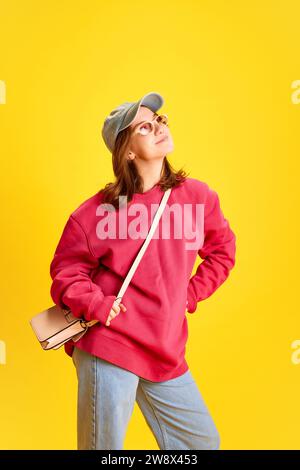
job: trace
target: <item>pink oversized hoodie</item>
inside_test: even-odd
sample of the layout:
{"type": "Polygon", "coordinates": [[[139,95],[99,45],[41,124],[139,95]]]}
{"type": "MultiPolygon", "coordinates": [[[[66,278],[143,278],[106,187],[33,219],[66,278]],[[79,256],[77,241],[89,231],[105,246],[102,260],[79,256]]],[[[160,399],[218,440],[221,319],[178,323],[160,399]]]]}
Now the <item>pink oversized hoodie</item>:
{"type": "Polygon", "coordinates": [[[198,302],[208,298],[226,279],[235,263],[236,238],[221,210],[218,194],[204,182],[188,177],[183,183],[172,189],[167,205],[152,238],[122,299],[127,309],[112,319],[109,326],[104,326],[114,301],[125,278],[145,239],[158,206],[164,193],[157,184],[144,193],[135,193],[130,203],[115,211],[107,211],[101,202],[102,190],[86,200],[70,214],[63,231],[50,266],[50,274],[52,279],[51,296],[55,304],[70,308],[75,316],[100,320],[78,342],[68,341],[64,346],[66,354],[72,356],[74,344],[79,348],[153,382],[165,381],[181,375],[189,369],[185,357],[185,347],[188,336],[186,312],[195,313],[198,302]],[[199,265],[195,274],[190,278],[198,253],[203,261],[199,265]]]}

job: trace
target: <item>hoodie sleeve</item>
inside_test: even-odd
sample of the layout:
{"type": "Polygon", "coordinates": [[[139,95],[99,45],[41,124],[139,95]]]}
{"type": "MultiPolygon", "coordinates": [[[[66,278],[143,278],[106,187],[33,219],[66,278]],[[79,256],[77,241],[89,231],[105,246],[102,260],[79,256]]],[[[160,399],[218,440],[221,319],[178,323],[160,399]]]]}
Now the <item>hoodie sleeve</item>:
{"type": "Polygon", "coordinates": [[[50,266],[50,273],[52,280],[50,292],[53,302],[63,308],[69,307],[73,314],[88,321],[96,319],[105,324],[116,296],[112,295],[105,295],[99,286],[92,282],[90,275],[91,271],[99,266],[99,261],[92,252],[89,245],[88,239],[81,225],[73,215],[70,215],[63,231],[50,266]]]}
{"type": "Polygon", "coordinates": [[[197,302],[201,301],[209,297],[227,278],[235,263],[236,241],[236,237],[229,225],[228,221],[224,216],[221,210],[218,194],[210,188],[205,206],[204,229],[204,242],[202,248],[197,252],[203,260],[199,265],[194,275],[190,278],[187,293],[187,312],[194,313],[197,308],[197,302]]]}

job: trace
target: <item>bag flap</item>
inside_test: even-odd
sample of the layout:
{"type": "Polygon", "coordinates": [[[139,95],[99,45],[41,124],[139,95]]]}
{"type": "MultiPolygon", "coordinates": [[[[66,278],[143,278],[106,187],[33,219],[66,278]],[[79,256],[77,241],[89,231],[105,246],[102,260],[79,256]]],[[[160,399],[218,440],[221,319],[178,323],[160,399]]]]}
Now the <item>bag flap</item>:
{"type": "Polygon", "coordinates": [[[55,305],[47,309],[34,316],[30,321],[31,326],[40,342],[43,341],[54,335],[60,331],[64,329],[68,328],[75,323],[79,322],[80,318],[74,316],[70,310],[63,309],[57,305],[55,305]]]}

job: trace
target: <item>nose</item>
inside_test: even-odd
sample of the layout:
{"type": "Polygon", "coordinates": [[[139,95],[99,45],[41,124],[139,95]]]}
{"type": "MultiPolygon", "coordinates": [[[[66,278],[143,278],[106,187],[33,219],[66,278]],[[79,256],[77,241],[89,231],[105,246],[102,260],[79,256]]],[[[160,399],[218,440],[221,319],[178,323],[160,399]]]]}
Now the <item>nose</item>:
{"type": "Polygon", "coordinates": [[[161,124],[156,120],[155,119],[154,124],[156,128],[157,131],[158,129],[158,136],[159,134],[160,133],[164,133],[163,130],[163,124],[161,124]]]}

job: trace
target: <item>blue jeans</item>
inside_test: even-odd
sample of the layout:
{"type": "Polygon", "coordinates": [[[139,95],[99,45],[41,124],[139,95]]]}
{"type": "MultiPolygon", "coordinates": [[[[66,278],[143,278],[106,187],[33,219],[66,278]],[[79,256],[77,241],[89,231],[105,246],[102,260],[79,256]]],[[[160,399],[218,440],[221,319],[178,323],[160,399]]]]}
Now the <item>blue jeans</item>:
{"type": "Polygon", "coordinates": [[[140,377],[131,372],[75,347],[72,357],[76,370],[78,381],[77,412],[77,444],[78,450],[94,449],[99,450],[122,450],[127,427],[134,408],[135,399],[160,449],[168,450],[187,449],[196,449],[217,450],[220,445],[220,437],[190,370],[178,377],[162,382],[153,382],[140,377]]]}

